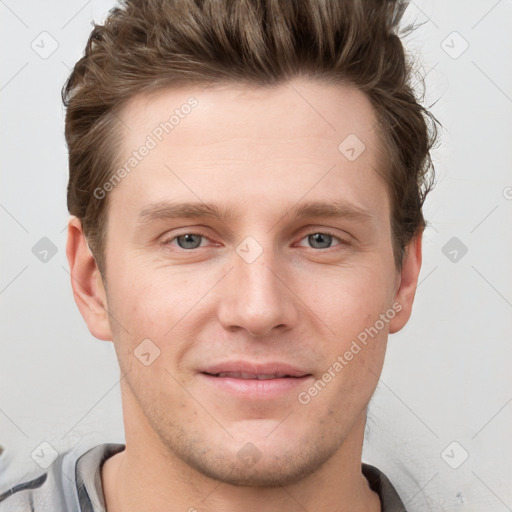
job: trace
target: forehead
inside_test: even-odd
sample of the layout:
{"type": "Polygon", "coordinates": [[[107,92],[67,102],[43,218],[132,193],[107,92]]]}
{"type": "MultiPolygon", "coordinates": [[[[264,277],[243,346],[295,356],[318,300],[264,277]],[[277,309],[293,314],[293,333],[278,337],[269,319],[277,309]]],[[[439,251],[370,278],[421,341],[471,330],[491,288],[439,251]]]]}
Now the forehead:
{"type": "Polygon", "coordinates": [[[168,199],[169,195],[180,196],[181,200],[214,199],[213,195],[229,186],[231,192],[225,199],[243,197],[245,201],[281,201],[287,194],[293,202],[302,195],[320,193],[334,193],[337,187],[356,204],[367,194],[366,202],[374,200],[386,188],[381,176],[385,170],[382,146],[376,129],[377,121],[371,103],[364,93],[348,85],[330,85],[302,78],[275,86],[258,87],[232,84],[173,88],[135,97],[126,106],[121,115],[122,143],[118,163],[129,171],[130,177],[122,181],[111,196],[113,201],[121,201],[125,194],[131,195],[131,201],[139,204],[168,199]]]}
{"type": "Polygon", "coordinates": [[[220,130],[228,130],[230,126],[236,126],[237,131],[243,125],[251,135],[279,139],[302,132],[312,137],[319,136],[336,141],[349,134],[354,134],[372,146],[377,121],[369,97],[353,86],[342,84],[330,84],[305,78],[296,78],[287,82],[275,85],[261,86],[234,83],[197,86],[184,86],[137,95],[127,103],[120,118],[126,144],[124,149],[130,149],[138,142],[132,138],[141,130],[147,133],[158,132],[158,126],[168,124],[163,136],[186,131],[186,123],[181,122],[191,115],[197,118],[200,112],[201,136],[208,138],[205,142],[219,140],[223,135],[220,130]]]}

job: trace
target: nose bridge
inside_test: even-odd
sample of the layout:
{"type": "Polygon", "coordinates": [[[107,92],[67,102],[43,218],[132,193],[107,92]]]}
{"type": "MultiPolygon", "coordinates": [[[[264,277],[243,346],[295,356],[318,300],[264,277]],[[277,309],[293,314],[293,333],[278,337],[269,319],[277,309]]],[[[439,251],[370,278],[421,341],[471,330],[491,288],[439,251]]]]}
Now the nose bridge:
{"type": "Polygon", "coordinates": [[[283,282],[285,278],[279,276],[279,272],[282,267],[278,263],[271,248],[262,246],[253,239],[246,239],[237,247],[236,254],[233,254],[233,268],[229,275],[229,282],[221,303],[219,315],[221,323],[227,328],[244,328],[254,336],[261,336],[268,335],[276,327],[289,328],[295,323],[298,317],[292,293],[288,289],[283,282]]]}

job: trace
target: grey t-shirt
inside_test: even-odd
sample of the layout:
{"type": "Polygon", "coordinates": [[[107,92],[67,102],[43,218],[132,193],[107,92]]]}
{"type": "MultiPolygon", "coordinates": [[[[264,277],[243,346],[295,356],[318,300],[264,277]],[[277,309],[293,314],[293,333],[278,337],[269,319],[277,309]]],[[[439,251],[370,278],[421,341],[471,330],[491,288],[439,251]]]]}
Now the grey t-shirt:
{"type": "MultiPolygon", "coordinates": [[[[27,480],[12,487],[6,491],[0,490],[0,512],[106,512],[101,477],[101,468],[106,459],[125,449],[125,445],[116,443],[104,443],[96,446],[77,456],[73,451],[62,453],[47,470],[33,475],[27,480]]],[[[373,466],[362,463],[362,471],[372,489],[379,495],[382,506],[382,512],[406,512],[404,505],[393,486],[384,474],[373,466]]]]}

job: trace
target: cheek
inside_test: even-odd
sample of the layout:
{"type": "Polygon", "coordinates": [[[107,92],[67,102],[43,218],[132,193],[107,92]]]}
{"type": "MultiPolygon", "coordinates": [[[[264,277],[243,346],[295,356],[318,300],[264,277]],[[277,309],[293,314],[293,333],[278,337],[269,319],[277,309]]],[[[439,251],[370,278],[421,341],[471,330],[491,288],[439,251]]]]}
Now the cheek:
{"type": "Polygon", "coordinates": [[[322,405],[335,416],[346,414],[350,411],[355,414],[359,408],[369,400],[374,391],[381,371],[385,353],[389,323],[395,313],[392,309],[392,282],[390,276],[376,261],[363,267],[355,268],[338,268],[325,275],[309,281],[307,303],[320,321],[317,326],[324,332],[325,340],[319,340],[318,350],[323,352],[323,374],[320,379],[328,380],[329,392],[321,392],[322,398],[317,403],[317,407],[322,405]],[[338,406],[342,408],[338,413],[334,412],[338,406]]]}
{"type": "Polygon", "coordinates": [[[164,273],[158,273],[150,274],[146,271],[139,269],[126,274],[113,276],[112,281],[116,283],[108,295],[109,308],[112,313],[117,316],[120,322],[124,322],[128,331],[154,337],[160,338],[168,332],[179,318],[183,317],[197,293],[193,287],[187,285],[188,279],[178,275],[173,275],[172,279],[164,273]]]}
{"type": "Polygon", "coordinates": [[[390,272],[385,270],[377,260],[361,267],[335,267],[314,275],[303,275],[304,279],[297,279],[297,285],[301,290],[300,294],[306,304],[329,329],[330,334],[345,340],[356,336],[359,332],[372,325],[379,319],[380,314],[384,313],[391,307],[393,294],[393,277],[390,272]]]}
{"type": "Polygon", "coordinates": [[[194,334],[202,330],[205,320],[210,318],[212,314],[206,314],[201,298],[212,286],[209,279],[205,279],[203,274],[199,282],[194,282],[191,276],[184,272],[171,271],[149,272],[137,269],[123,275],[119,274],[111,276],[115,286],[110,289],[107,295],[114,342],[120,365],[125,372],[133,369],[139,372],[151,369],[151,373],[164,370],[164,366],[168,366],[171,371],[172,361],[179,361],[182,354],[188,350],[194,341],[194,334]],[[151,368],[144,368],[144,363],[151,360],[151,368]]]}

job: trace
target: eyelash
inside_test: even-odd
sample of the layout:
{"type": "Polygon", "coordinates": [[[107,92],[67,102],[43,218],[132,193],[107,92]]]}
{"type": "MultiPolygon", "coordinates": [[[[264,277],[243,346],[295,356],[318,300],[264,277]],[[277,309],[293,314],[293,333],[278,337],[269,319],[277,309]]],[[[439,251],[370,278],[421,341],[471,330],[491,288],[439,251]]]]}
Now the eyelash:
{"type": "MultiPolygon", "coordinates": [[[[300,239],[301,241],[311,235],[317,234],[330,235],[340,243],[337,245],[322,249],[319,249],[311,247],[309,248],[318,251],[326,252],[336,247],[349,244],[349,242],[341,238],[334,233],[328,230],[318,230],[309,232],[300,239]]],[[[207,235],[199,231],[188,231],[181,234],[176,235],[173,237],[166,239],[161,244],[165,246],[171,245],[171,243],[181,236],[190,235],[200,236],[206,239],[211,241],[207,235]]],[[[202,247],[201,246],[193,249],[184,249],[178,246],[178,249],[183,252],[192,252],[202,247]]]]}

